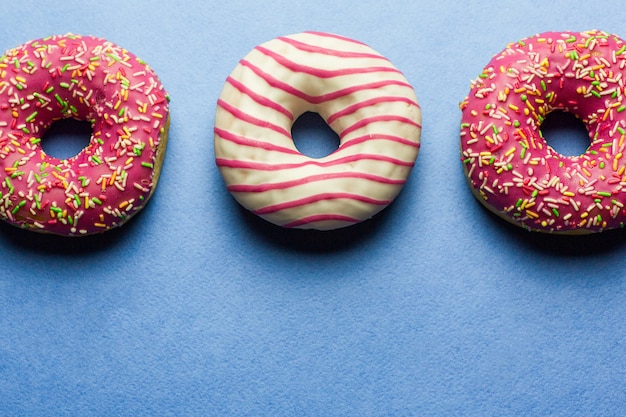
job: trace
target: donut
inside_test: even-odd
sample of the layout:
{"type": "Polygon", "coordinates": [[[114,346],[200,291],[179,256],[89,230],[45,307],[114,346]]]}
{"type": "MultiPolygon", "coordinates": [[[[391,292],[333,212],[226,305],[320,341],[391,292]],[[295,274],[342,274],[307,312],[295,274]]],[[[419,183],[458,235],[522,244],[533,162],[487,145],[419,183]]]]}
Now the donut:
{"type": "Polygon", "coordinates": [[[256,47],[240,61],[227,79],[217,103],[214,132],[214,143],[216,163],[230,192],[241,205],[267,221],[286,228],[329,230],[346,227],[370,218],[391,203],[401,190],[416,160],[420,146],[421,112],[413,88],[399,70],[387,59],[363,43],[339,35],[317,32],[306,32],[276,38],[256,47]],[[294,122],[305,112],[317,113],[339,137],[339,147],[324,158],[312,158],[299,152],[294,143],[291,132],[294,122]]]}
{"type": "Polygon", "coordinates": [[[100,233],[122,225],[142,208],[154,192],[164,157],[169,123],[168,96],[153,70],[146,63],[124,49],[106,40],[90,36],[69,34],[34,40],[7,51],[0,58],[0,218],[12,225],[32,231],[67,236],[82,236],[100,233]],[[75,156],[65,159],[58,159],[47,154],[41,147],[42,136],[54,122],[66,117],[90,122],[92,130],[89,144],[75,156]]]}
{"type": "Polygon", "coordinates": [[[469,95],[460,105],[462,113],[461,130],[461,158],[469,187],[480,202],[493,212],[512,223],[531,231],[562,234],[585,234],[623,227],[626,217],[626,149],[626,105],[625,90],[626,68],[626,43],[619,37],[597,30],[582,32],[545,32],[510,44],[492,59],[482,72],[471,84],[469,95]],[[548,145],[540,129],[543,122],[552,111],[568,112],[581,120],[589,133],[590,145],[582,155],[564,156],[548,145]]]}

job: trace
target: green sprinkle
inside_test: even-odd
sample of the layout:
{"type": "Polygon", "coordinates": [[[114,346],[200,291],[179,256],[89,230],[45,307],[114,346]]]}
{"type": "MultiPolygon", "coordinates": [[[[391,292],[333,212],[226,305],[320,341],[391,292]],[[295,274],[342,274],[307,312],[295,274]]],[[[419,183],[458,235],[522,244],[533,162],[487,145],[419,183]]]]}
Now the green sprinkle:
{"type": "Polygon", "coordinates": [[[144,167],[153,169],[152,168],[154,167],[152,163],[146,162],[142,162],[141,165],[144,167]]]}
{"type": "Polygon", "coordinates": [[[604,197],[610,197],[611,195],[611,193],[609,192],[597,192],[597,195],[604,197]]]}
{"type": "Polygon", "coordinates": [[[619,128],[618,126],[618,130],[621,135],[622,135],[626,134],[626,130],[620,126],[619,128]]]}
{"type": "Polygon", "coordinates": [[[524,159],[525,157],[525,156],[527,149],[524,145],[520,153],[520,159],[524,159]]]}
{"type": "Polygon", "coordinates": [[[92,199],[92,203],[93,202],[98,205],[102,205],[102,201],[98,198],[97,197],[93,197],[92,199]]]}
{"type": "Polygon", "coordinates": [[[546,84],[544,80],[541,80],[541,86],[544,92],[545,90],[546,92],[547,88],[546,84]]]}
{"type": "Polygon", "coordinates": [[[34,194],[34,198],[36,205],[37,209],[41,210],[41,203],[39,198],[37,194],[34,194]]]}
{"type": "Polygon", "coordinates": [[[552,208],[552,211],[555,216],[558,217],[560,216],[559,212],[556,208],[552,208]]]}
{"type": "Polygon", "coordinates": [[[624,112],[622,111],[626,110],[626,106],[622,106],[618,108],[617,111],[619,113],[624,112]]]}
{"type": "Polygon", "coordinates": [[[24,86],[22,84],[18,83],[14,86],[19,90],[20,90],[20,91],[24,89],[24,86]]]}
{"type": "Polygon", "coordinates": [[[14,178],[19,177],[25,174],[25,172],[23,171],[15,171],[11,176],[11,178],[14,178]]]}
{"type": "Polygon", "coordinates": [[[70,86],[70,84],[65,82],[61,82],[60,84],[59,82],[59,86],[63,88],[68,89],[70,86]]]}
{"type": "Polygon", "coordinates": [[[516,202],[515,207],[518,208],[522,205],[523,201],[520,197],[516,202]]]}
{"type": "Polygon", "coordinates": [[[517,120],[515,120],[513,124],[515,128],[519,128],[521,125],[521,123],[517,120]]]}
{"type": "Polygon", "coordinates": [[[44,91],[48,94],[49,94],[55,89],[53,88],[55,87],[51,86],[49,88],[44,91]]]}
{"type": "Polygon", "coordinates": [[[63,210],[61,208],[53,206],[51,206],[50,209],[50,211],[52,211],[58,214],[62,213],[63,210]]]}
{"type": "Polygon", "coordinates": [[[604,169],[605,165],[604,161],[601,161],[599,165],[600,169],[604,169]]]}
{"type": "Polygon", "coordinates": [[[593,95],[597,98],[601,98],[601,96],[597,91],[593,90],[591,92],[592,96],[593,95]]]}
{"type": "Polygon", "coordinates": [[[626,51],[626,45],[622,46],[616,53],[616,55],[620,55],[626,51]]]}
{"type": "Polygon", "coordinates": [[[23,200],[12,210],[12,214],[16,215],[15,214],[27,203],[25,202],[27,201],[23,200]]]}
{"type": "Polygon", "coordinates": [[[92,161],[97,164],[101,164],[102,162],[102,161],[97,155],[93,155],[92,157],[92,161]]]}
{"type": "Polygon", "coordinates": [[[81,201],[80,197],[76,194],[74,196],[74,201],[76,202],[76,206],[79,207],[81,206],[81,201]]]}
{"type": "Polygon", "coordinates": [[[520,98],[521,98],[521,100],[525,102],[526,100],[527,102],[528,97],[526,96],[528,95],[522,94],[520,98]]]}
{"type": "Polygon", "coordinates": [[[37,110],[36,112],[35,110],[33,113],[29,115],[26,119],[26,122],[30,122],[35,119],[38,114],[37,110]]]}
{"type": "Polygon", "coordinates": [[[513,166],[510,162],[507,166],[507,170],[509,170],[509,171],[513,169],[513,166]]]}
{"type": "Polygon", "coordinates": [[[536,198],[538,194],[538,190],[534,190],[531,195],[531,197],[535,198],[535,196],[536,198]]]}
{"type": "Polygon", "coordinates": [[[572,35],[565,41],[568,43],[573,43],[577,41],[577,38],[573,35],[572,35]]]}
{"type": "Polygon", "coordinates": [[[61,73],[62,72],[68,71],[66,70],[69,68],[70,64],[69,63],[65,64],[61,69],[61,73]]]}

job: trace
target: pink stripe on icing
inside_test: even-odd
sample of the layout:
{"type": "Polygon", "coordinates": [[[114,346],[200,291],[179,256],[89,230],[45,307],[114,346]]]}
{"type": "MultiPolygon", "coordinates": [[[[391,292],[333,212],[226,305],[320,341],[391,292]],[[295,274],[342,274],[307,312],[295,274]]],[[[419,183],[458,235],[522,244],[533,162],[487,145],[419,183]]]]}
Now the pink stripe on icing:
{"type": "Polygon", "coordinates": [[[233,106],[221,99],[218,100],[218,105],[230,113],[236,118],[259,127],[267,128],[285,136],[291,138],[290,132],[283,128],[279,126],[260,119],[254,117],[243,112],[239,109],[233,106]]]}
{"type": "Polygon", "coordinates": [[[248,96],[253,100],[261,105],[268,107],[274,110],[287,116],[291,120],[295,119],[294,118],[293,114],[287,109],[281,105],[271,100],[265,96],[256,93],[242,83],[235,79],[231,76],[229,76],[226,81],[239,91],[244,94],[248,96]]]}
{"type": "Polygon", "coordinates": [[[312,104],[319,104],[361,91],[369,89],[376,89],[392,85],[404,86],[409,88],[413,88],[408,83],[396,80],[386,80],[350,87],[330,93],[317,96],[309,95],[284,82],[281,81],[266,73],[245,59],[241,59],[240,64],[252,70],[257,75],[265,81],[271,86],[302,99],[312,104]]]}
{"type": "Polygon", "coordinates": [[[221,129],[217,127],[214,127],[214,133],[223,139],[236,144],[244,146],[254,147],[271,151],[279,152],[289,154],[302,155],[297,150],[275,145],[270,143],[257,140],[234,134],[225,130],[221,129]]]}
{"type": "Polygon", "coordinates": [[[293,228],[307,224],[316,222],[329,221],[342,221],[352,223],[356,223],[361,220],[351,217],[342,215],[334,214],[321,214],[317,215],[299,219],[290,223],[284,225],[281,227],[289,228],[293,228]]]}
{"type": "Polygon", "coordinates": [[[346,108],[328,117],[327,123],[330,124],[334,122],[338,118],[352,114],[359,110],[370,106],[379,104],[383,103],[398,102],[402,102],[421,108],[414,100],[406,97],[384,96],[380,96],[382,97],[377,97],[357,103],[346,108]]]}
{"type": "Polygon", "coordinates": [[[340,149],[342,149],[362,143],[367,141],[374,140],[385,140],[390,141],[412,147],[419,148],[420,144],[397,136],[381,134],[375,134],[373,135],[368,135],[357,137],[345,142],[340,145],[340,149]]]}
{"type": "Polygon", "coordinates": [[[392,200],[379,200],[356,194],[340,192],[341,193],[324,193],[311,196],[300,199],[264,207],[254,211],[255,214],[263,215],[311,204],[316,202],[328,200],[343,199],[358,201],[374,205],[386,205],[390,204],[392,200]]]}
{"type": "Polygon", "coordinates": [[[415,163],[402,161],[398,159],[389,157],[383,155],[369,154],[354,154],[334,160],[326,161],[307,160],[299,163],[279,164],[264,163],[252,161],[236,160],[220,158],[216,158],[216,164],[221,167],[236,168],[265,171],[295,169],[311,165],[321,167],[333,166],[362,160],[369,160],[387,162],[399,166],[413,167],[415,163]]]}
{"type": "Polygon", "coordinates": [[[344,58],[365,58],[383,60],[389,62],[386,58],[376,54],[347,51],[332,50],[318,46],[312,45],[289,38],[285,37],[279,37],[277,39],[294,47],[297,49],[305,52],[316,53],[344,58]]]}
{"type": "Polygon", "coordinates": [[[232,192],[263,192],[273,190],[289,188],[319,181],[350,178],[361,179],[384,184],[398,185],[402,185],[407,181],[403,180],[398,180],[360,172],[342,172],[340,173],[333,173],[314,175],[293,180],[275,183],[254,184],[250,185],[246,184],[239,184],[228,186],[228,190],[232,192]]]}
{"type": "Polygon", "coordinates": [[[369,124],[378,122],[382,122],[397,121],[407,124],[412,125],[416,127],[421,128],[420,124],[415,122],[412,120],[405,117],[392,115],[383,115],[379,116],[375,116],[367,118],[361,119],[353,125],[345,129],[339,136],[342,138],[346,136],[354,131],[358,130],[369,124]]]}
{"type": "Polygon", "coordinates": [[[255,49],[264,55],[270,57],[278,63],[291,71],[305,73],[320,78],[329,78],[341,76],[360,74],[379,72],[387,72],[400,73],[396,68],[380,66],[375,67],[345,68],[334,70],[326,70],[312,67],[295,63],[287,59],[282,55],[276,53],[262,46],[257,46],[255,49]]]}

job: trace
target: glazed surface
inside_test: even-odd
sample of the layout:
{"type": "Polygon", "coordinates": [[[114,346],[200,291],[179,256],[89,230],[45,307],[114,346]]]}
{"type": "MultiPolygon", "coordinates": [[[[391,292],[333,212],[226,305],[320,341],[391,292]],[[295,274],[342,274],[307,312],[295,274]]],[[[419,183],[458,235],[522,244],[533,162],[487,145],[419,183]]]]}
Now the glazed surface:
{"type": "Polygon", "coordinates": [[[242,59],[228,78],[218,101],[214,133],[216,161],[229,190],[239,203],[254,213],[275,224],[286,227],[326,230],[348,226],[371,217],[392,202],[402,188],[415,162],[420,145],[421,113],[413,88],[401,73],[388,60],[366,45],[348,38],[320,32],[307,32],[278,38],[258,46],[242,59]],[[295,120],[306,111],[317,112],[339,136],[340,144],[337,150],[324,158],[314,159],[299,153],[294,144],[290,130],[295,120]]]}
{"type": "Polygon", "coordinates": [[[167,94],[154,72],[147,64],[126,50],[108,41],[94,37],[69,34],[31,41],[8,51],[0,57],[0,175],[0,217],[13,225],[36,231],[72,236],[99,233],[121,225],[142,208],[154,192],[164,155],[169,119],[167,94]],[[88,146],[72,158],[58,159],[46,154],[40,146],[41,137],[53,122],[63,118],[73,118],[90,122],[93,132],[88,146]]]}
{"type": "Polygon", "coordinates": [[[547,32],[510,44],[490,61],[478,78],[473,81],[469,95],[461,104],[462,115],[461,134],[461,157],[470,188],[483,204],[502,217],[529,230],[557,233],[588,233],[623,227],[626,216],[625,172],[626,102],[624,98],[624,77],[626,73],[626,44],[617,36],[595,30],[586,32],[547,32]],[[540,126],[550,112],[556,110],[570,112],[583,121],[589,133],[591,146],[581,156],[563,156],[550,147],[541,135],[540,126]]]}

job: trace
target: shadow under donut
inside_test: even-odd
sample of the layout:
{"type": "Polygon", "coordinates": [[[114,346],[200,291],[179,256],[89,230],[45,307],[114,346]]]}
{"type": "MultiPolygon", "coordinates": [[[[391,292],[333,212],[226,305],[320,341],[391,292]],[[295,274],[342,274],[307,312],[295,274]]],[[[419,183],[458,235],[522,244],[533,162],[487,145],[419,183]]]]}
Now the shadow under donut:
{"type": "Polygon", "coordinates": [[[62,255],[67,256],[92,254],[111,250],[130,234],[132,234],[133,228],[140,227],[143,220],[143,212],[149,208],[146,207],[136,214],[128,221],[121,226],[107,231],[103,233],[85,236],[67,237],[53,234],[36,232],[14,226],[0,220],[0,240],[6,240],[8,245],[16,246],[19,249],[28,252],[51,255],[62,255]]]}
{"type": "Polygon", "coordinates": [[[521,250],[557,257],[569,258],[574,257],[587,257],[610,253],[622,247],[626,236],[626,230],[620,229],[607,230],[603,232],[577,235],[553,234],[538,232],[530,232],[505,220],[488,210],[476,200],[476,210],[480,211],[484,217],[481,221],[498,223],[492,227],[505,236],[502,238],[515,242],[521,246],[521,250]]]}
{"type": "Polygon", "coordinates": [[[375,239],[379,238],[379,234],[388,227],[391,220],[397,212],[399,203],[403,193],[401,192],[393,203],[371,218],[362,222],[343,228],[326,231],[307,229],[288,229],[273,224],[252,213],[233,200],[232,204],[238,207],[240,216],[246,230],[247,230],[264,243],[276,246],[288,251],[296,251],[312,253],[327,253],[353,249],[357,245],[362,245],[375,239]]]}

